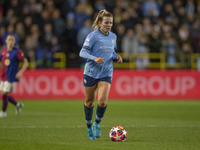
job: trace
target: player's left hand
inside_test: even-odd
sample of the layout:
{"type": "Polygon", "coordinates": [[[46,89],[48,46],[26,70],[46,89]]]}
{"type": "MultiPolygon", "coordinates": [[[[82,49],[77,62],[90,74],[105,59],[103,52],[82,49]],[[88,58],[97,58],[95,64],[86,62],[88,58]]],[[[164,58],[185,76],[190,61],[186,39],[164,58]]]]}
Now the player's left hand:
{"type": "Polygon", "coordinates": [[[117,55],[117,61],[118,63],[122,63],[123,61],[122,57],[118,54],[117,55]]]}
{"type": "Polygon", "coordinates": [[[16,78],[19,79],[22,77],[23,73],[20,71],[16,74],[16,78]]]}

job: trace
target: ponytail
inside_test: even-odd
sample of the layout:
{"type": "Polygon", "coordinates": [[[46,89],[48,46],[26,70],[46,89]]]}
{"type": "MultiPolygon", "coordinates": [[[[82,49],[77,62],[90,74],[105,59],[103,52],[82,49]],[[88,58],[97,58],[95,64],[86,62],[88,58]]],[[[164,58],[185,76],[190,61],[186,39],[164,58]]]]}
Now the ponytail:
{"type": "Polygon", "coordinates": [[[109,12],[104,9],[100,11],[99,12],[94,22],[93,23],[92,27],[94,30],[98,28],[100,26],[97,24],[103,20],[103,17],[113,17],[112,13],[109,12]]]}

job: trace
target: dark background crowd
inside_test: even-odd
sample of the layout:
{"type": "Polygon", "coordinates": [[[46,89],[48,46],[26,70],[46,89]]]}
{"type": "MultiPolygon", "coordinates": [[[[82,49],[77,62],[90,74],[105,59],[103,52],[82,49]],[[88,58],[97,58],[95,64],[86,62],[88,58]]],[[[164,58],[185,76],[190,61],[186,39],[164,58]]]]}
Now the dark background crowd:
{"type": "Polygon", "coordinates": [[[62,52],[66,54],[66,67],[71,68],[79,68],[84,61],[80,59],[79,52],[86,36],[92,31],[91,25],[98,12],[104,8],[114,14],[114,21],[113,32],[117,34],[118,52],[123,53],[125,58],[127,58],[131,55],[145,55],[134,60],[138,69],[145,69],[151,60],[145,54],[148,53],[163,53],[169,66],[173,67],[178,63],[182,64],[181,68],[186,69],[191,68],[191,54],[200,53],[200,0],[94,0],[0,0],[0,46],[4,47],[6,35],[10,33],[15,34],[17,44],[25,53],[29,60],[34,59],[36,63],[36,68],[52,68],[54,59],[53,55],[57,52],[62,52]]]}

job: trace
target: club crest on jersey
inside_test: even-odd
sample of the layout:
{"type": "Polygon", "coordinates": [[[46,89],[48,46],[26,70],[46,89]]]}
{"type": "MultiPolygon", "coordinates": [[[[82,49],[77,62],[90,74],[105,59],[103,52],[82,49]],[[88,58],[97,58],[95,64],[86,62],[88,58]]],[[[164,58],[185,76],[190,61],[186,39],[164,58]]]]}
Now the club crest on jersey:
{"type": "Polygon", "coordinates": [[[89,46],[89,44],[90,43],[86,42],[85,41],[84,46],[89,46]]]}
{"type": "Polygon", "coordinates": [[[9,57],[10,56],[8,52],[6,55],[6,57],[9,57]]]}
{"type": "Polygon", "coordinates": [[[4,63],[7,67],[10,63],[10,60],[8,59],[6,59],[4,63]]]}
{"type": "Polygon", "coordinates": [[[88,80],[84,79],[84,83],[87,83],[87,81],[88,80]]]}
{"type": "Polygon", "coordinates": [[[113,45],[114,44],[114,40],[112,40],[113,45]]]}

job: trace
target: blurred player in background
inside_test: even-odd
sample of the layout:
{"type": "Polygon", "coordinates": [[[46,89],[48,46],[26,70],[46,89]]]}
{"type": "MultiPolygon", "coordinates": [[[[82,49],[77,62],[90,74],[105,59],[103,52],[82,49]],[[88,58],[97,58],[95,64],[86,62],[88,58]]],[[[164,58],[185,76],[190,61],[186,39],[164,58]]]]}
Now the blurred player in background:
{"type": "Polygon", "coordinates": [[[109,12],[105,10],[101,10],[98,14],[93,24],[94,31],[89,34],[86,38],[82,48],[79,55],[83,58],[87,60],[84,71],[83,79],[83,83],[85,88],[85,96],[86,98],[84,108],[86,123],[87,123],[88,133],[89,140],[95,140],[97,136],[97,138],[101,137],[101,131],[99,125],[103,117],[106,110],[108,97],[111,85],[113,70],[113,60],[117,60],[117,62],[122,63],[122,57],[115,52],[116,48],[116,35],[110,31],[113,25],[113,15],[109,12]],[[96,119],[92,126],[92,119],[94,103],[96,95],[96,91],[98,91],[98,104],[96,112],[96,119]],[[94,132],[93,130],[94,127],[94,132]]]}
{"type": "Polygon", "coordinates": [[[23,104],[17,102],[10,94],[14,89],[16,84],[22,76],[24,71],[26,70],[28,66],[28,62],[26,58],[24,57],[24,53],[19,49],[15,47],[15,39],[14,35],[10,34],[9,34],[6,39],[6,47],[2,49],[0,54],[1,68],[1,76],[0,89],[2,96],[2,110],[0,113],[0,117],[6,117],[7,115],[6,111],[7,109],[8,101],[16,106],[16,112],[17,114],[20,113],[21,109],[23,106],[23,104]],[[19,71],[19,62],[23,60],[23,64],[21,69],[19,71]]]}

